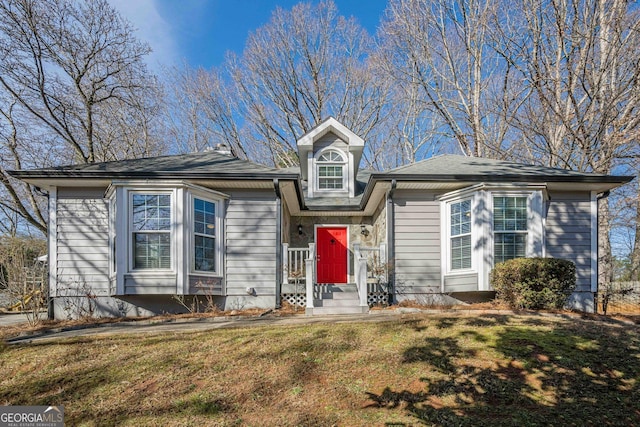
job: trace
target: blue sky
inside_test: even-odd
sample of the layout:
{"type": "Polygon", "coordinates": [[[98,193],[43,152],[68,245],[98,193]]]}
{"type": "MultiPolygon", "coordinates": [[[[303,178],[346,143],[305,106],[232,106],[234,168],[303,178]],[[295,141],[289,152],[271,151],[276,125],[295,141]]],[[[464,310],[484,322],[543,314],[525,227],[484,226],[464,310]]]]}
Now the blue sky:
{"type": "MultiPolygon", "coordinates": [[[[137,37],[149,43],[154,51],[147,61],[156,72],[163,65],[169,65],[185,61],[193,67],[201,66],[205,68],[220,65],[224,58],[225,52],[230,50],[241,53],[248,33],[268,22],[277,5],[288,10],[300,0],[110,0],[111,4],[123,14],[138,30],[137,37]]],[[[385,8],[388,0],[334,0],[340,14],[348,17],[352,16],[373,35],[385,8]]]]}

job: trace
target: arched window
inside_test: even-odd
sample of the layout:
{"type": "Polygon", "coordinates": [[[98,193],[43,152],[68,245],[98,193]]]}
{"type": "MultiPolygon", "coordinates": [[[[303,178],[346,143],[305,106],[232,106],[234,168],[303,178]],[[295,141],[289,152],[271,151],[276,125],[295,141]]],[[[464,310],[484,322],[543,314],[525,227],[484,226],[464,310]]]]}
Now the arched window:
{"type": "Polygon", "coordinates": [[[342,190],[345,188],[346,166],[347,163],[345,157],[339,152],[335,150],[327,150],[320,155],[316,162],[317,167],[318,185],[318,190],[342,190]]]}

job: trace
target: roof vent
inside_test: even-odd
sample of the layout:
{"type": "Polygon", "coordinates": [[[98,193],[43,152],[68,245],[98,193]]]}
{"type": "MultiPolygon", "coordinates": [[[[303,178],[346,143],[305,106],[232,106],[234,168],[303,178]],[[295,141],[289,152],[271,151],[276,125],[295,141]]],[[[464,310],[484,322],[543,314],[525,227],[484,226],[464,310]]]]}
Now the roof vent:
{"type": "Polygon", "coordinates": [[[224,143],[219,143],[215,145],[214,151],[217,153],[229,156],[233,156],[230,146],[224,143]]]}

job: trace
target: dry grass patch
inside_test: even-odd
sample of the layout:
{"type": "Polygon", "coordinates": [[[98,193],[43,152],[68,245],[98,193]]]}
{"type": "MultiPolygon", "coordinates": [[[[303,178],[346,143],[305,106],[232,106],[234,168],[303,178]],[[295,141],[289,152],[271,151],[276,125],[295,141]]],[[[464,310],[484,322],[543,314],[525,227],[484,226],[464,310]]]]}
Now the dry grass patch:
{"type": "Polygon", "coordinates": [[[446,313],[434,316],[414,315],[391,321],[227,329],[200,333],[169,333],[146,337],[122,335],[104,338],[81,338],[52,343],[5,347],[0,354],[0,403],[16,405],[64,404],[68,425],[280,426],[449,425],[549,425],[550,420],[566,425],[632,425],[637,424],[640,419],[640,338],[637,327],[534,316],[498,315],[476,316],[446,313]]]}

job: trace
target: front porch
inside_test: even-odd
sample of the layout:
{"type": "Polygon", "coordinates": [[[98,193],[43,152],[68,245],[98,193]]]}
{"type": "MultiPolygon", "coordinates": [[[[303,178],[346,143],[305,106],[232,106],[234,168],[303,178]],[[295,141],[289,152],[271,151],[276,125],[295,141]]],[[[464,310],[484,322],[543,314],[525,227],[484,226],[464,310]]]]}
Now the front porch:
{"type": "Polygon", "coordinates": [[[377,247],[364,247],[357,243],[348,250],[353,262],[353,274],[348,276],[351,280],[346,283],[319,283],[317,272],[318,259],[315,243],[309,243],[307,247],[301,248],[291,248],[286,242],[282,246],[283,260],[283,282],[281,286],[281,301],[305,308],[306,315],[332,314],[354,314],[367,313],[372,306],[389,304],[392,297],[389,287],[386,244],[382,243],[377,247]]]}

